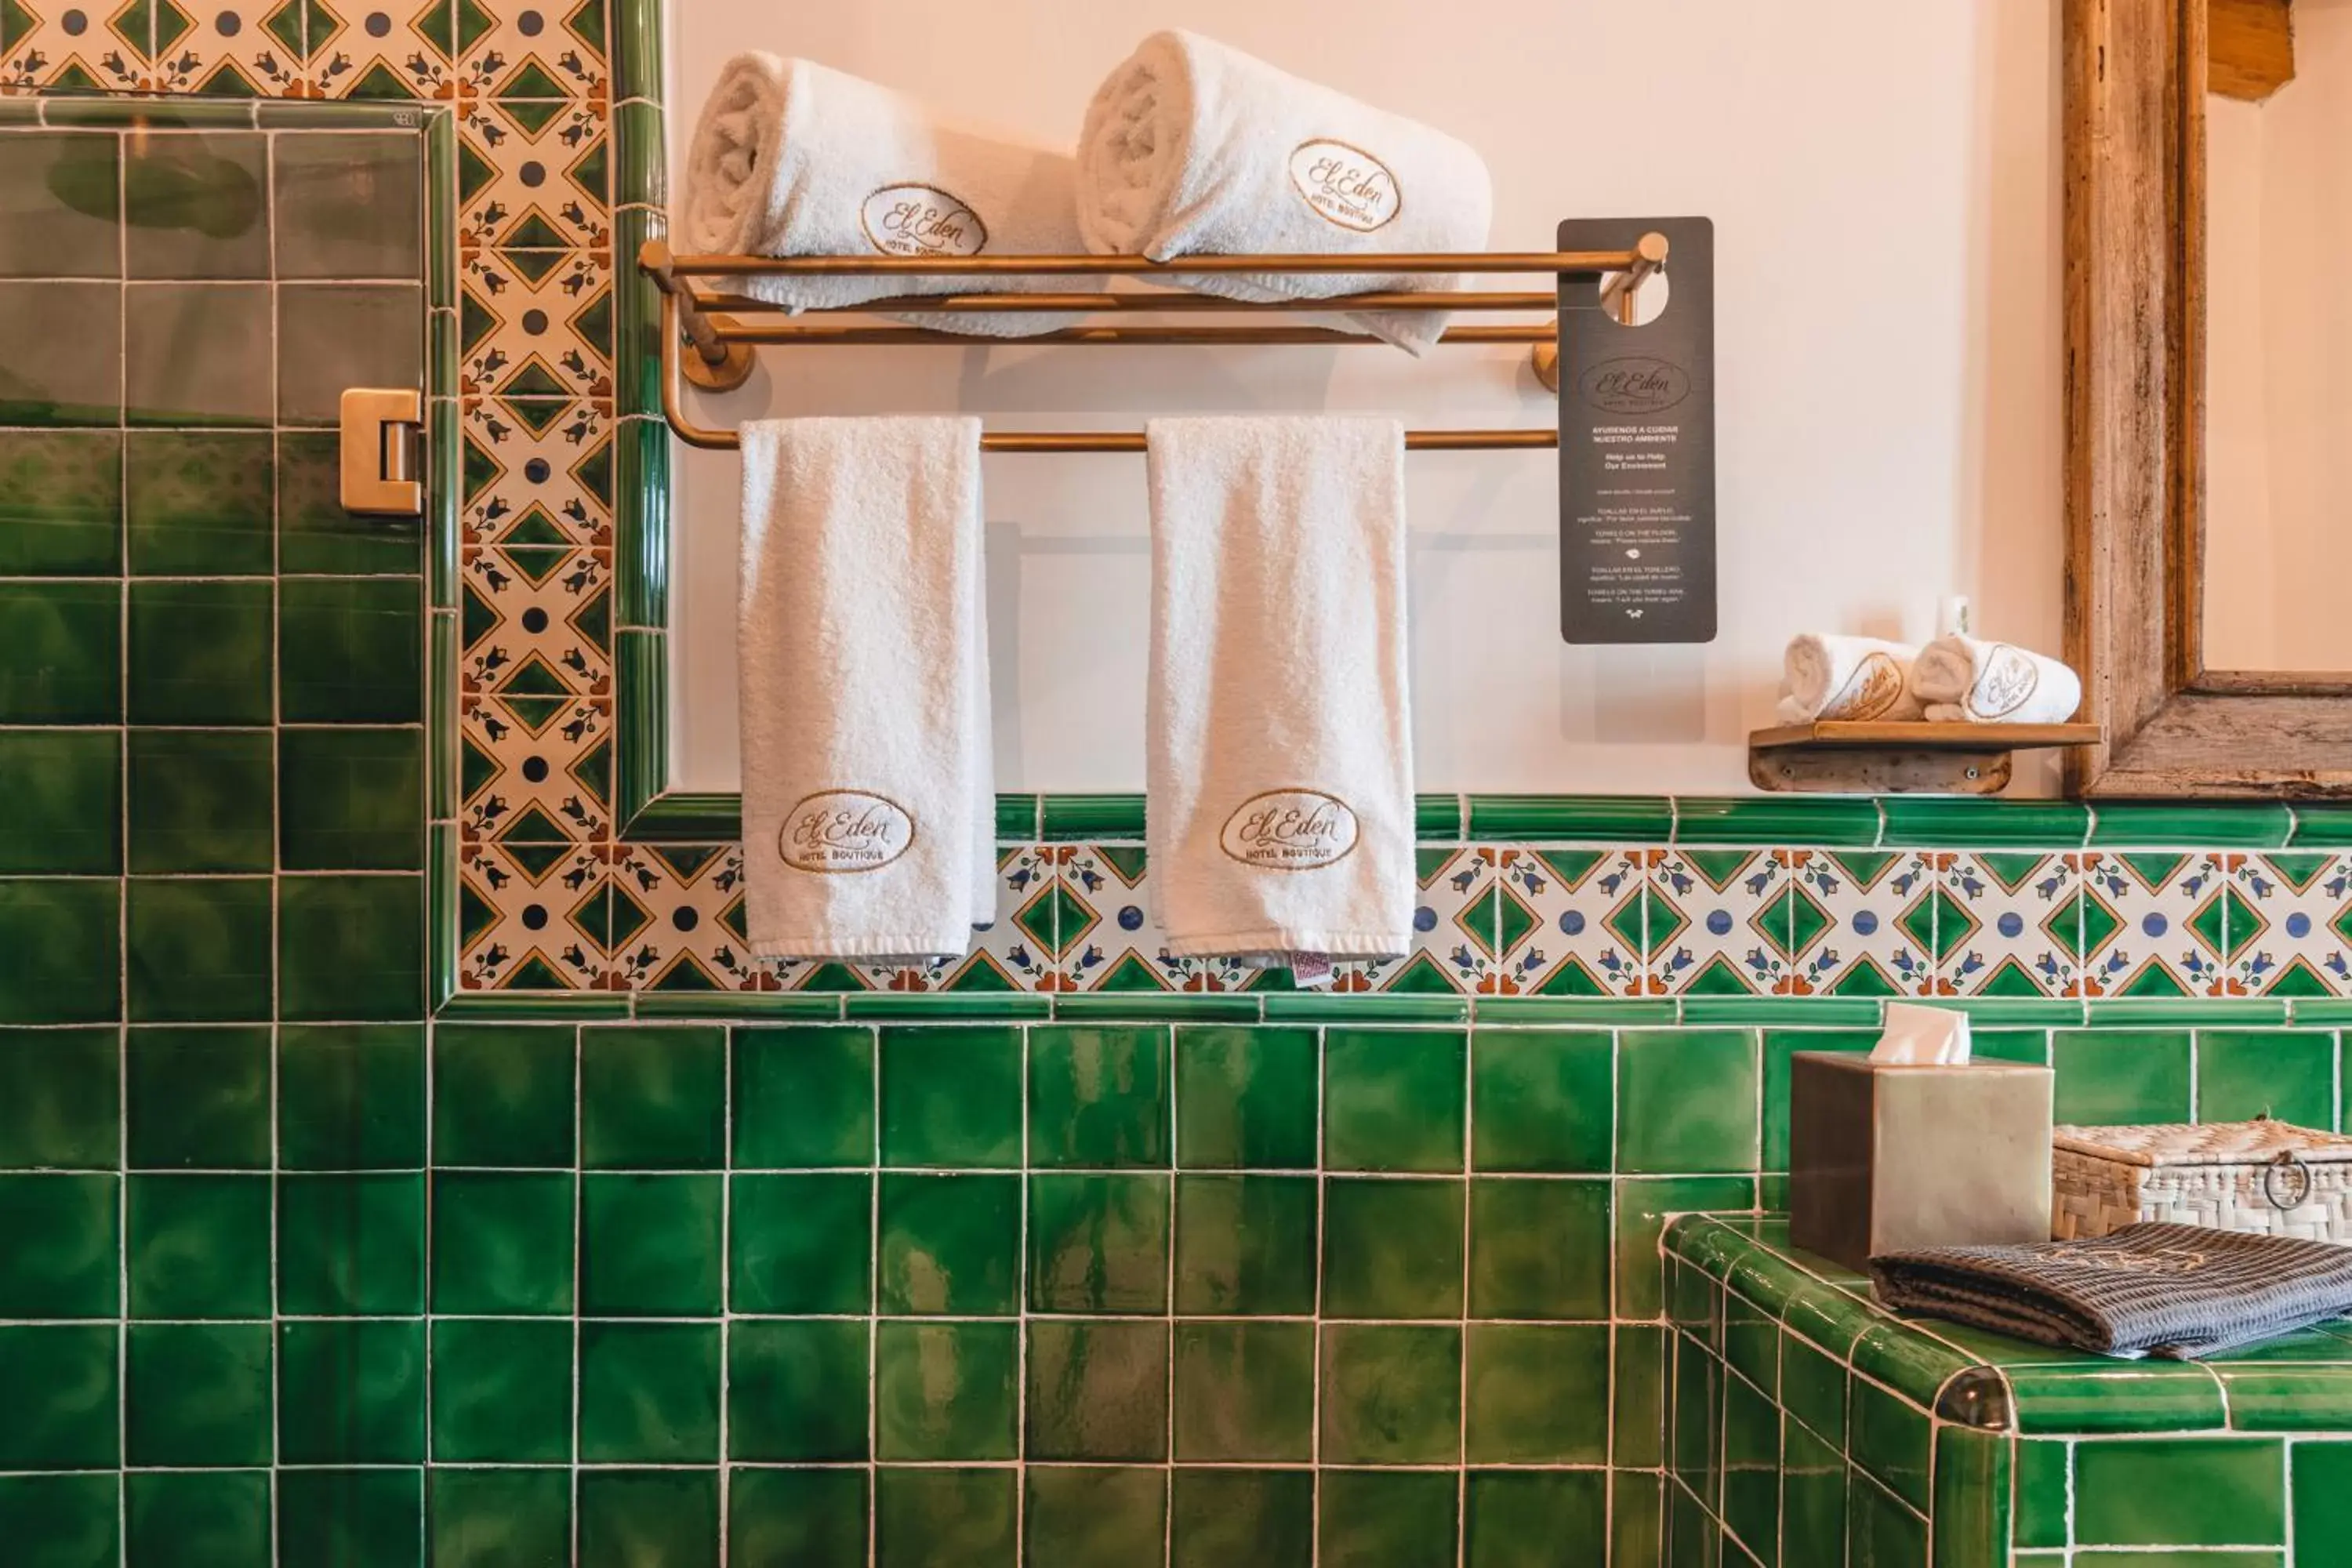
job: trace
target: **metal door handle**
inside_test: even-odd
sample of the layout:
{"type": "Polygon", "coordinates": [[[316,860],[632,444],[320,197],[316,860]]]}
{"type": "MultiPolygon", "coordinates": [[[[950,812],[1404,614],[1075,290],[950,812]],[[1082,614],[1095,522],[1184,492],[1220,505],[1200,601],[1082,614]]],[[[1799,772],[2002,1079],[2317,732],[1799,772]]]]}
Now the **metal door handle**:
{"type": "Polygon", "coordinates": [[[415,389],[346,388],[341,395],[341,500],[344,511],[362,515],[415,516],[424,510],[424,488],[420,478],[424,412],[423,395],[415,389]]]}

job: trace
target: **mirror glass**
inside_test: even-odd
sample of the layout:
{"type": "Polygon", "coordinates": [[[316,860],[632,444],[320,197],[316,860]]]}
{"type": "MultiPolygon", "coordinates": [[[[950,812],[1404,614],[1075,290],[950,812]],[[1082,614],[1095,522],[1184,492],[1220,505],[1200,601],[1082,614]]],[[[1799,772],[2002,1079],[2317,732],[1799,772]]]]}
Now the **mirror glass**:
{"type": "Polygon", "coordinates": [[[2202,620],[2205,667],[2212,671],[2352,672],[2352,624],[2341,586],[2352,574],[2352,0],[2209,0],[2206,328],[2206,529],[2202,620]]]}

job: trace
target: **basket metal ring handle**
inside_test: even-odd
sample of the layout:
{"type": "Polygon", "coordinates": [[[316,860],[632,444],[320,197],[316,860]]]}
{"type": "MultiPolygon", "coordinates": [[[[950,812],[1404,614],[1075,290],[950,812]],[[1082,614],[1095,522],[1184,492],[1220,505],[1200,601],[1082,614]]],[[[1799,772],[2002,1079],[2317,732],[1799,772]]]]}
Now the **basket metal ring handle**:
{"type": "Polygon", "coordinates": [[[2315,1179],[2310,1169],[2292,1150],[2282,1150],[2263,1170],[2263,1194],[2274,1208],[2284,1211],[2298,1206],[2310,1198],[2315,1179]],[[2294,1198],[2290,1201],[2282,1198],[2278,1189],[2278,1178],[2282,1171],[2293,1172],[2300,1180],[2294,1198]]]}

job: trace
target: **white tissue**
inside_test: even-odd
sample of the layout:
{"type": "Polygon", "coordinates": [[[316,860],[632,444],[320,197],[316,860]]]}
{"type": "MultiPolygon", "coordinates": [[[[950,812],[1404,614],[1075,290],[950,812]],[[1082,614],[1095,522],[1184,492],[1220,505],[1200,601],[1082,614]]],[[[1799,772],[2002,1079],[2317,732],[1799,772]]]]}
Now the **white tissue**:
{"type": "Polygon", "coordinates": [[[1885,1009],[1885,1035],[1870,1055],[1870,1060],[1916,1064],[1963,1064],[1970,1059],[1969,1016],[1960,1010],[1889,1003],[1885,1009]]]}

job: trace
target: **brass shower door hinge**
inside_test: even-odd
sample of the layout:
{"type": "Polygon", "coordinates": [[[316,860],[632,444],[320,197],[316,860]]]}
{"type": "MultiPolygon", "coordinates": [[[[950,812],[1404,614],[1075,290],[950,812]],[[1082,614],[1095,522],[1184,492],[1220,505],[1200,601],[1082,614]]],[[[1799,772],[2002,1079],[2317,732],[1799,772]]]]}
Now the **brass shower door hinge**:
{"type": "Polygon", "coordinates": [[[341,500],[343,510],[357,515],[419,516],[424,509],[424,488],[421,480],[424,410],[423,394],[415,389],[346,388],[341,395],[341,500]]]}

